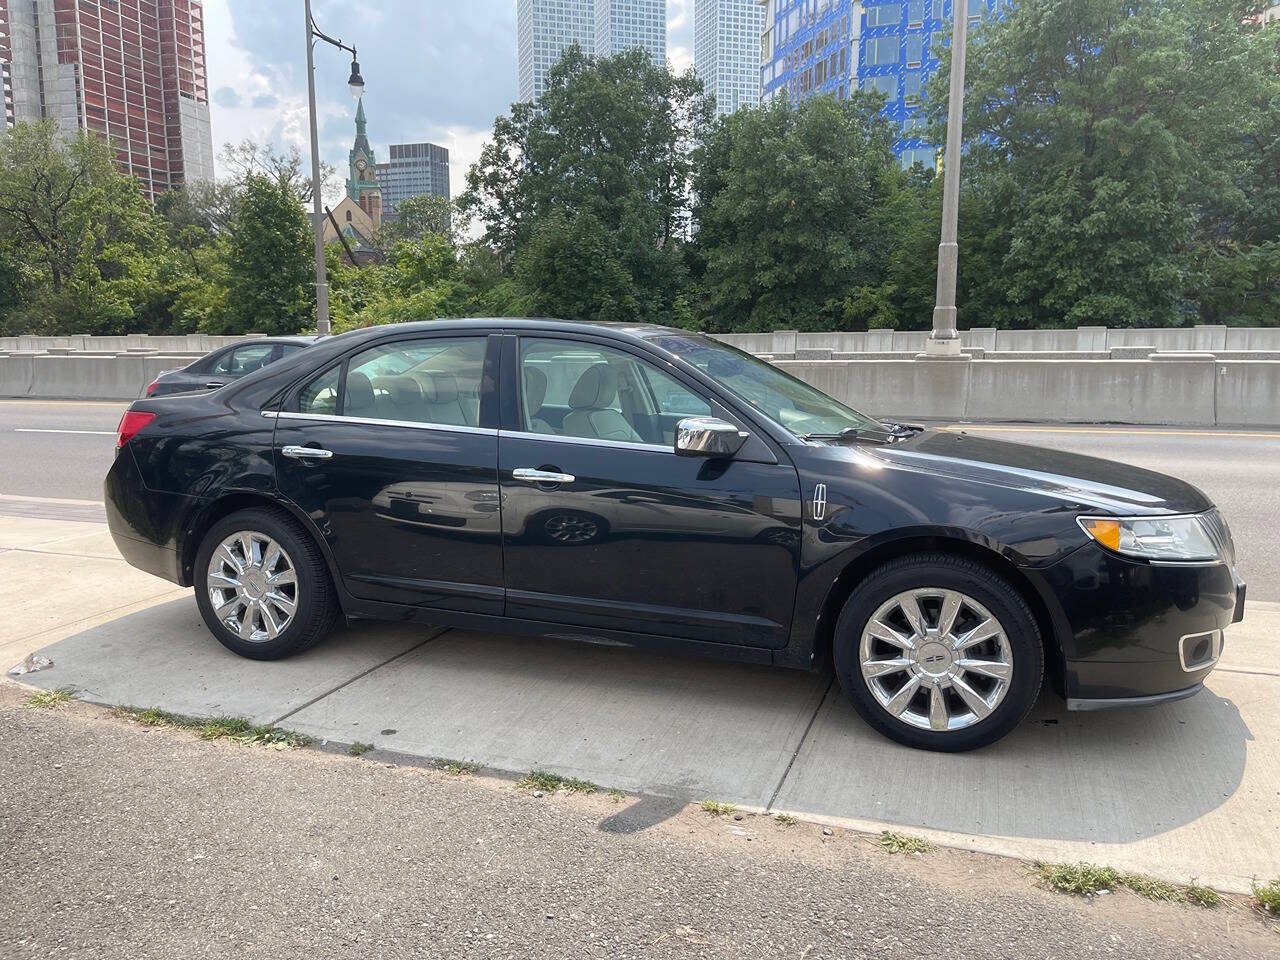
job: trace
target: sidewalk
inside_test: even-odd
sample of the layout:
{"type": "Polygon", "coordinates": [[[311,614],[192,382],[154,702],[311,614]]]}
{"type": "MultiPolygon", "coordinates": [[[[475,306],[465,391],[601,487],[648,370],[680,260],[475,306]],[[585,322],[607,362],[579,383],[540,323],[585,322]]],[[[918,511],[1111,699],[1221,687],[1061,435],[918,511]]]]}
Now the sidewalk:
{"type": "Polygon", "coordinates": [[[306,655],[276,664],[237,659],[208,636],[189,594],[126,566],[115,554],[102,523],[0,515],[0,667],[6,669],[37,649],[54,660],[54,667],[22,679],[45,688],[72,686],[87,700],[201,714],[238,714],[344,744],[357,740],[406,755],[467,760],[494,770],[523,773],[535,767],[637,792],[690,800],[706,797],[867,830],[902,826],[944,844],[1019,857],[1059,861],[1089,860],[1181,881],[1194,877],[1229,891],[1246,891],[1252,879],[1280,877],[1280,604],[1251,604],[1245,622],[1229,631],[1225,660],[1198,697],[1153,709],[1068,715],[1059,699],[1047,694],[1016,733],[986,751],[956,756],[911,751],[880,738],[858,720],[829,676],[665,656],[586,644],[378,624],[343,630],[306,655]]]}

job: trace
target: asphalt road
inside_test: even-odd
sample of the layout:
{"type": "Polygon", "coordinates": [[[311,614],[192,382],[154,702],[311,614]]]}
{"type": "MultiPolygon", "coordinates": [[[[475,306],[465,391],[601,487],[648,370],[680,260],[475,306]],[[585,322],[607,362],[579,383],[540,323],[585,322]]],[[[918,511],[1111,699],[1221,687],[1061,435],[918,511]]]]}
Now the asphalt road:
{"type": "MultiPolygon", "coordinates": [[[[1280,515],[1280,432],[1109,426],[1070,426],[958,425],[962,428],[1010,440],[1067,450],[1130,463],[1183,477],[1201,488],[1221,507],[1231,526],[1238,550],[1241,575],[1248,581],[1250,599],[1280,600],[1280,551],[1275,548],[1274,535],[1280,515]]],[[[0,401],[0,494],[101,500],[101,481],[113,458],[114,430],[127,404],[18,401],[0,401]]]]}
{"type": "Polygon", "coordinates": [[[506,781],[387,765],[377,759],[201,741],[186,733],[147,729],[79,703],[54,711],[20,707],[25,690],[0,681],[0,957],[35,958],[333,958],[724,958],[728,960],[871,958],[983,960],[998,958],[1125,957],[1134,960],[1242,960],[1274,956],[1280,939],[1239,901],[1212,910],[1143,901],[1123,890],[1091,903],[1035,888],[1025,864],[942,849],[915,856],[888,854],[857,834],[753,816],[719,818],[652,798],[534,794],[506,781]]]}

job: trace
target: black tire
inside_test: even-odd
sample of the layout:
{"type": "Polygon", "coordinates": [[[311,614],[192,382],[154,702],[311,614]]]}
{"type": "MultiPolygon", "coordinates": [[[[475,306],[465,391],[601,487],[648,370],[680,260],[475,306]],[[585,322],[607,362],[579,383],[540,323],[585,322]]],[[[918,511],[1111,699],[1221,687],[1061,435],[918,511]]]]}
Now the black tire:
{"type": "Polygon", "coordinates": [[[252,508],[233,513],[215,523],[206,534],[196,555],[194,576],[197,604],[207,627],[224,646],[241,656],[259,660],[279,660],[307,650],[323,638],[332,627],[339,613],[339,605],[324,558],[308,531],[294,518],[282,510],[252,508]],[[259,534],[273,539],[288,556],[296,579],[294,590],[295,613],[276,637],[270,639],[244,640],[215,614],[209,586],[209,568],[214,552],[225,540],[239,532],[259,534]]]}
{"type": "MultiPolygon", "coordinates": [[[[835,627],[833,658],[837,678],[860,716],[884,736],[911,747],[944,752],[962,752],[986,746],[1004,737],[1023,720],[1034,704],[1043,682],[1044,648],[1035,617],[1020,594],[998,573],[975,561],[943,553],[922,553],[895,559],[873,570],[848,598],[835,627]],[[902,593],[927,587],[959,592],[983,607],[1002,627],[1013,669],[1006,692],[989,714],[960,729],[926,729],[891,714],[872,691],[870,683],[897,683],[895,679],[866,680],[861,665],[861,645],[864,632],[876,611],[902,593]]],[[[907,702],[918,707],[902,715],[920,717],[919,709],[932,704],[933,689],[927,682],[907,702]]],[[[968,709],[954,687],[943,684],[944,703],[968,709]]],[[[960,675],[970,687],[986,679],[960,675]]],[[[903,670],[900,690],[907,685],[913,673],[903,670]]],[[[966,604],[960,616],[976,616],[966,604]]],[[[926,618],[933,616],[932,626],[937,627],[938,617],[926,611],[926,618]]]]}

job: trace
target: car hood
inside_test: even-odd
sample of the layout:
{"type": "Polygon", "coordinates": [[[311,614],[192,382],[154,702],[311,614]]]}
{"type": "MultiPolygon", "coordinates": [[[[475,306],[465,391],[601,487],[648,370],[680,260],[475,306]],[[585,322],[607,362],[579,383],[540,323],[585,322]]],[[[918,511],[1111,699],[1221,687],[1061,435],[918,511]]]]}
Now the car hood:
{"type": "Polygon", "coordinates": [[[951,430],[927,430],[913,438],[890,445],[859,444],[842,448],[895,466],[1035,492],[1116,514],[1193,513],[1209,509],[1214,505],[1199,489],[1180,479],[1127,464],[1036,446],[993,439],[951,430]]]}

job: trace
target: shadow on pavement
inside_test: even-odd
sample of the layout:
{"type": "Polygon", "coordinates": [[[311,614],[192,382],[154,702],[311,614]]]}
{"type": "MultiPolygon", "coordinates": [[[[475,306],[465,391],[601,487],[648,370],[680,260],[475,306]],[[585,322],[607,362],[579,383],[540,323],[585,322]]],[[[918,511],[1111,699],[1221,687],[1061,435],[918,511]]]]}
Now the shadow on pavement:
{"type": "MultiPolygon", "coordinates": [[[[208,634],[191,599],[180,599],[108,622],[44,648],[55,666],[22,679],[40,687],[74,686],[88,700],[201,715],[232,714],[272,723],[289,714],[287,726],[320,738],[365,742],[418,757],[448,757],[514,772],[542,769],[648,795],[600,824],[606,832],[631,833],[670,817],[681,802],[702,796],[765,807],[777,792],[776,808],[793,812],[912,825],[970,834],[1123,843],[1166,832],[1199,819],[1227,802],[1242,785],[1251,733],[1234,702],[1207,690],[1192,699],[1149,709],[1071,715],[1048,693],[1015,734],[986,750],[960,755],[931,754],[896,746],[866,727],[823,675],[646,653],[622,648],[451,630],[432,640],[431,628],[367,623],[340,632],[307,654],[275,663],[244,660],[225,650],[208,634]]],[[[1248,794],[1233,812],[1269,824],[1274,796],[1248,794]]]]}

